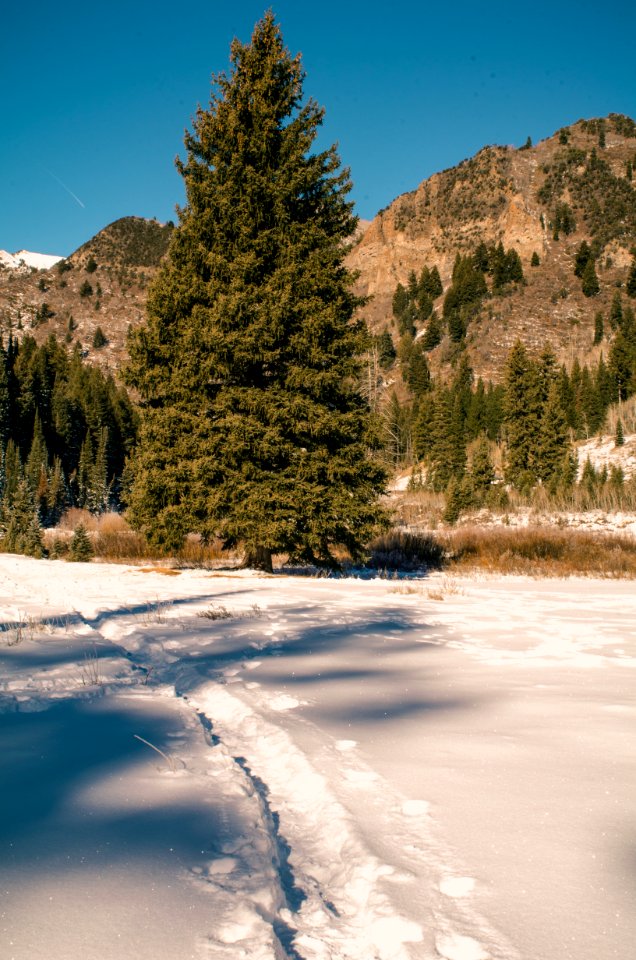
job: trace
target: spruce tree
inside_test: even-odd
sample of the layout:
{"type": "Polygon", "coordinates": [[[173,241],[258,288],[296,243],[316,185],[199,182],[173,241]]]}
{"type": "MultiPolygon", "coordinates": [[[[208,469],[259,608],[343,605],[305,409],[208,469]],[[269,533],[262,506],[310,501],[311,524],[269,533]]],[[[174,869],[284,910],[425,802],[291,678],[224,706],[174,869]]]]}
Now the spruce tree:
{"type": "Polygon", "coordinates": [[[580,245],[575,255],[574,268],[574,275],[582,279],[585,268],[589,261],[593,259],[592,252],[586,240],[583,240],[580,245]]]}
{"type": "Polygon", "coordinates": [[[391,335],[387,328],[382,333],[375,338],[375,344],[377,351],[378,361],[383,370],[392,366],[396,357],[396,352],[391,335]]]}
{"type": "Polygon", "coordinates": [[[594,261],[591,257],[587,262],[583,270],[582,277],[582,292],[587,297],[592,297],[597,295],[600,291],[600,287],[594,264],[594,261]]]}
{"type": "Polygon", "coordinates": [[[506,479],[522,490],[533,486],[537,479],[536,465],[542,409],[541,387],[536,364],[528,354],[525,347],[521,341],[517,341],[513,347],[507,361],[505,373],[505,388],[504,411],[507,445],[506,468],[506,479]]]}
{"type": "Polygon", "coordinates": [[[634,372],[636,368],[636,360],[633,347],[626,338],[622,330],[619,330],[610,349],[608,361],[608,372],[613,383],[613,389],[611,395],[611,403],[618,399],[624,401],[630,395],[634,372]]]}
{"type": "Polygon", "coordinates": [[[408,385],[415,397],[419,397],[431,389],[431,377],[429,367],[423,349],[421,340],[417,340],[414,344],[409,356],[405,374],[405,378],[408,385]]]}
{"type": "Polygon", "coordinates": [[[628,295],[632,298],[636,298],[636,259],[634,259],[632,263],[626,284],[626,290],[628,295]]]}
{"type": "Polygon", "coordinates": [[[435,348],[441,342],[443,335],[443,323],[437,312],[433,311],[422,339],[422,345],[424,350],[428,352],[435,348]]]}
{"type": "Polygon", "coordinates": [[[357,558],[384,517],[376,501],[384,486],[384,471],[369,453],[375,444],[368,405],[357,389],[358,359],[364,348],[362,323],[352,319],[359,302],[342,259],[356,223],[347,195],[351,187],[348,170],[341,170],[336,148],[310,153],[324,114],[312,100],[302,105],[303,73],[299,56],[290,57],[271,12],[256,25],[250,44],[232,43],[230,73],[217,75],[208,110],[200,109],[186,138],[187,158],[176,165],[185,181],[186,203],[172,237],[168,257],[149,294],[146,324],[131,336],[128,379],[138,390],[144,404],[140,442],[133,460],[133,483],[129,500],[132,519],[155,544],[174,550],[191,530],[205,537],[219,536],[227,548],[243,543],[248,563],[271,570],[271,554],[284,551],[297,561],[334,564],[333,547],[341,543],[357,558]]]}
{"type": "Polygon", "coordinates": [[[1,336],[0,339],[0,448],[4,448],[8,436],[10,415],[10,403],[9,382],[6,363],[6,356],[4,351],[1,336]]]}
{"type": "Polygon", "coordinates": [[[495,479],[495,475],[494,468],[490,451],[490,444],[486,436],[482,435],[477,442],[473,450],[471,464],[470,473],[475,491],[478,495],[483,496],[491,486],[495,479]]]}
{"type": "Polygon", "coordinates": [[[68,558],[70,562],[87,562],[91,560],[94,555],[92,543],[84,525],[80,521],[74,532],[71,540],[68,558]]]}
{"type": "Polygon", "coordinates": [[[570,478],[570,474],[567,468],[568,459],[571,455],[566,417],[562,404],[558,384],[554,381],[550,384],[541,417],[536,454],[536,471],[539,478],[554,493],[559,486],[566,486],[570,478]]]}
{"type": "Polygon", "coordinates": [[[615,437],[615,446],[619,447],[624,445],[625,440],[624,437],[624,432],[622,422],[619,417],[616,424],[615,437]]]}
{"type": "Polygon", "coordinates": [[[622,326],[623,315],[622,300],[620,292],[616,290],[613,295],[609,315],[610,324],[612,331],[614,331],[622,326]]]}
{"type": "Polygon", "coordinates": [[[2,508],[2,514],[0,519],[3,530],[2,543],[2,549],[8,552],[40,558],[44,557],[44,548],[41,529],[33,494],[26,479],[22,478],[18,483],[10,502],[5,501],[2,508]]]}
{"type": "Polygon", "coordinates": [[[604,335],[604,323],[602,311],[598,311],[595,315],[594,322],[594,330],[593,345],[598,345],[602,342],[604,335]]]}

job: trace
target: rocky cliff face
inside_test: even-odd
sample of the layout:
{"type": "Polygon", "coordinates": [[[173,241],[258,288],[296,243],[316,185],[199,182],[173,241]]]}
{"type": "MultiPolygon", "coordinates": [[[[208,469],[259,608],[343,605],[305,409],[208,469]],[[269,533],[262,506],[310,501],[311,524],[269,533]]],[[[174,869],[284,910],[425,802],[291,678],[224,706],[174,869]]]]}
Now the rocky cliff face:
{"type": "MultiPolygon", "coordinates": [[[[486,147],[473,157],[422,182],[415,191],[400,196],[371,222],[348,255],[348,265],[359,273],[357,292],[371,298],[363,313],[374,333],[392,325],[392,298],[398,282],[406,286],[411,270],[418,276],[423,267],[437,265],[445,288],[449,285],[456,253],[472,253],[481,241],[517,250],[523,265],[527,285],[487,300],[468,334],[468,348],[477,373],[496,379],[505,355],[517,336],[536,347],[550,340],[563,361],[586,357],[591,352],[595,313],[600,310],[607,314],[614,291],[624,284],[632,258],[629,251],[636,243],[636,192],[629,174],[636,165],[636,125],[628,118],[612,114],[604,120],[578,121],[532,148],[486,147]],[[579,279],[574,276],[574,256],[583,239],[593,246],[601,289],[597,297],[584,297],[579,279]],[[569,207],[576,227],[570,232],[556,230],[559,207],[569,207]],[[539,267],[531,267],[532,254],[539,256],[539,267]]],[[[433,366],[444,364],[444,343],[433,353],[433,366]]]]}

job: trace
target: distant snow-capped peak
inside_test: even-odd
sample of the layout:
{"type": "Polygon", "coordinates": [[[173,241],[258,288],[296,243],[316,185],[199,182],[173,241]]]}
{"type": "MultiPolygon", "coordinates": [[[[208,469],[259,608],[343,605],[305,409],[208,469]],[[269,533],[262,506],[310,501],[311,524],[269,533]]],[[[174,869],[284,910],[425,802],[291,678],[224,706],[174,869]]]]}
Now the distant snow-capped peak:
{"type": "Polygon", "coordinates": [[[36,253],[25,250],[21,250],[13,254],[0,249],[0,264],[8,268],[23,271],[31,268],[40,269],[49,269],[64,258],[60,256],[51,255],[36,253]]]}

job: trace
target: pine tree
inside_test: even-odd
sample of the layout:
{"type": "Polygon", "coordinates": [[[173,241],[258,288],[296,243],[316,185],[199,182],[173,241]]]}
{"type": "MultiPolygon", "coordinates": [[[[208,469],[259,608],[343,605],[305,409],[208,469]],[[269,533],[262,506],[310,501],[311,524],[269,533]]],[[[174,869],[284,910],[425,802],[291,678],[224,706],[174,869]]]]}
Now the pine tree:
{"type": "Polygon", "coordinates": [[[609,314],[610,326],[613,332],[614,331],[622,326],[623,314],[621,293],[617,289],[613,295],[609,314]]]}
{"type": "Polygon", "coordinates": [[[387,328],[381,334],[376,337],[376,343],[378,355],[378,361],[383,370],[391,367],[395,360],[396,356],[396,352],[391,335],[387,328]]]}
{"type": "Polygon", "coordinates": [[[2,510],[1,523],[4,531],[2,539],[2,549],[8,552],[40,558],[44,557],[44,548],[41,529],[33,494],[26,479],[22,478],[18,483],[10,502],[5,499],[2,510]]]}
{"type": "Polygon", "coordinates": [[[437,264],[431,269],[425,266],[422,270],[419,281],[419,285],[420,295],[423,291],[433,300],[437,299],[443,293],[443,288],[437,264]]]}
{"type": "Polygon", "coordinates": [[[586,240],[583,240],[580,245],[575,256],[574,267],[574,275],[582,279],[585,268],[590,260],[593,259],[591,250],[586,240]]]}
{"type": "Polygon", "coordinates": [[[92,345],[94,349],[100,349],[108,343],[108,340],[101,327],[102,326],[97,326],[93,336],[92,345]]]}
{"type": "Polygon", "coordinates": [[[618,399],[625,401],[630,394],[633,376],[636,366],[636,362],[633,348],[624,335],[623,330],[619,330],[611,346],[608,361],[608,372],[613,383],[613,389],[610,401],[614,402],[618,399]]]}
{"type": "Polygon", "coordinates": [[[405,378],[410,390],[417,398],[431,389],[431,377],[429,367],[423,350],[421,341],[419,339],[413,346],[409,357],[405,378]]]}
{"type": "Polygon", "coordinates": [[[538,478],[554,492],[560,486],[565,486],[569,478],[567,467],[567,459],[571,454],[569,444],[567,423],[557,383],[553,381],[550,385],[542,412],[536,454],[536,470],[538,478]]]}
{"type": "Polygon", "coordinates": [[[9,382],[7,370],[7,360],[3,346],[1,336],[0,338],[0,449],[4,448],[9,433],[10,403],[9,382]]]}
{"type": "Polygon", "coordinates": [[[460,401],[447,390],[438,390],[433,400],[433,407],[430,419],[429,445],[427,455],[429,485],[437,492],[445,491],[452,477],[459,479],[465,474],[466,454],[460,401]]]}
{"type": "Polygon", "coordinates": [[[73,562],[87,562],[94,556],[94,552],[91,540],[83,523],[79,523],[74,532],[71,540],[68,559],[73,562]]]}
{"type": "Polygon", "coordinates": [[[595,315],[594,322],[594,330],[593,345],[598,345],[602,342],[604,335],[604,323],[602,311],[598,311],[595,315]]]}
{"type": "Polygon", "coordinates": [[[437,312],[433,311],[430,318],[422,339],[422,345],[424,350],[428,352],[435,348],[441,342],[443,335],[443,323],[437,312]]]}
{"type": "Polygon", "coordinates": [[[615,437],[615,446],[619,447],[623,446],[625,442],[624,435],[624,431],[622,422],[619,417],[616,424],[615,437]]]}
{"type": "Polygon", "coordinates": [[[518,340],[513,347],[507,361],[505,375],[505,392],[504,411],[507,442],[506,479],[521,489],[529,488],[537,481],[536,462],[542,411],[541,392],[536,364],[529,356],[522,342],[518,340]]]}
{"type": "Polygon", "coordinates": [[[19,450],[14,441],[10,439],[7,444],[4,454],[3,475],[3,499],[4,503],[10,505],[13,497],[23,476],[23,469],[19,450]]]}
{"type": "Polygon", "coordinates": [[[470,319],[478,310],[484,297],[487,293],[486,282],[482,273],[474,265],[473,258],[469,256],[463,257],[458,254],[453,268],[452,283],[445,295],[443,306],[443,315],[448,324],[449,333],[452,341],[458,343],[463,340],[470,319]]]}
{"type": "Polygon", "coordinates": [[[582,292],[587,297],[592,297],[597,295],[600,291],[600,287],[594,264],[594,260],[591,257],[586,264],[582,274],[582,292]]]}
{"type": "Polygon", "coordinates": [[[540,266],[540,259],[538,254],[535,250],[531,256],[530,265],[531,267],[535,268],[540,266]]]}
{"type": "Polygon", "coordinates": [[[342,544],[357,558],[383,518],[376,501],[384,486],[384,471],[369,453],[374,444],[368,405],[357,390],[358,358],[364,348],[361,322],[351,322],[359,300],[352,291],[353,279],[344,266],[345,242],[354,230],[348,170],[341,171],[335,147],[310,154],[324,113],[312,100],[301,106],[303,73],[299,56],[290,57],[271,12],[255,26],[251,43],[232,42],[230,73],[218,75],[208,111],[199,108],[192,133],[186,133],[187,159],[177,164],[185,182],[187,201],[171,240],[169,255],[149,295],[146,324],[131,336],[128,376],[144,401],[140,446],[134,458],[130,506],[132,518],[154,543],[173,550],[190,530],[209,538],[218,535],[228,548],[242,542],[249,562],[269,570],[272,552],[287,552],[294,560],[334,564],[333,546],[342,544]]]}
{"type": "Polygon", "coordinates": [[[473,451],[470,469],[473,484],[475,491],[478,495],[483,496],[492,484],[495,478],[494,468],[490,451],[490,445],[487,437],[482,435],[477,442],[473,451]]]}
{"type": "Polygon", "coordinates": [[[626,291],[628,295],[632,298],[636,298],[636,259],[634,259],[632,263],[626,284],[626,291]]]}
{"type": "Polygon", "coordinates": [[[77,499],[78,505],[82,508],[88,508],[91,494],[93,469],[94,465],[94,449],[90,431],[87,431],[86,435],[82,444],[76,478],[77,486],[77,499]]]}
{"type": "Polygon", "coordinates": [[[406,406],[401,405],[395,391],[392,392],[382,414],[382,423],[384,438],[384,446],[393,468],[403,463],[411,447],[411,426],[409,412],[406,406]]]}
{"type": "Polygon", "coordinates": [[[506,282],[513,283],[525,283],[525,278],[520,257],[516,250],[511,249],[507,251],[505,259],[505,274],[506,282]]]}
{"type": "MultiPolygon", "coordinates": [[[[42,483],[42,477],[46,477],[48,466],[48,452],[43,433],[42,424],[39,415],[36,415],[31,446],[25,469],[25,474],[32,490],[37,497],[43,493],[39,490],[42,483]]],[[[46,497],[46,491],[42,494],[46,497]]]]}

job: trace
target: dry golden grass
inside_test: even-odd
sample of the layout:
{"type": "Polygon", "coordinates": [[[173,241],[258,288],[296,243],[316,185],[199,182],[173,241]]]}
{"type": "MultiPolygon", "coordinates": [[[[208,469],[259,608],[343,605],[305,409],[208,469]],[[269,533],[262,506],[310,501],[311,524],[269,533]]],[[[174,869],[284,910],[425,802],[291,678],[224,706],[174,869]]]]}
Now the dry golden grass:
{"type": "MultiPolygon", "coordinates": [[[[507,527],[464,526],[424,533],[420,522],[420,533],[405,543],[403,530],[388,534],[384,546],[394,548],[396,554],[404,553],[412,570],[414,563],[410,548],[410,540],[418,546],[424,540],[426,548],[423,565],[433,567],[440,565],[447,571],[483,571],[502,574],[563,577],[578,575],[617,578],[636,578],[636,539],[626,535],[590,532],[564,527],[549,526],[507,527]]],[[[189,567],[203,567],[211,571],[223,564],[240,564],[240,555],[223,553],[219,543],[203,544],[197,536],[190,536],[181,551],[168,558],[148,546],[140,534],[130,529],[123,516],[115,514],[92,517],[84,511],[74,510],[66,514],[58,532],[47,531],[45,537],[48,549],[56,540],[61,556],[71,537],[72,521],[89,524],[96,557],[110,562],[147,563],[139,568],[141,572],[154,572],[169,576],[178,575],[180,570],[189,567]]],[[[429,599],[441,599],[451,591],[450,580],[441,586],[427,587],[429,599]]],[[[396,592],[409,592],[411,587],[396,586],[396,592]]]]}
{"type": "Polygon", "coordinates": [[[171,568],[204,567],[217,566],[221,563],[231,563],[237,560],[237,555],[231,552],[223,552],[219,541],[206,544],[196,535],[190,535],[181,549],[169,557],[147,543],[143,535],[130,527],[124,515],[113,512],[95,516],[83,509],[71,508],[63,516],[56,531],[45,531],[45,540],[48,550],[56,540],[61,552],[77,526],[82,522],[90,534],[96,559],[112,562],[134,562],[168,560],[172,566],[150,567],[146,569],[172,576],[179,571],[171,568]]]}
{"type": "Polygon", "coordinates": [[[543,527],[511,528],[486,528],[474,526],[449,531],[438,536],[447,552],[449,566],[456,570],[478,570],[498,573],[564,577],[582,575],[615,578],[636,578],[636,539],[618,534],[601,534],[569,529],[543,527]]]}

